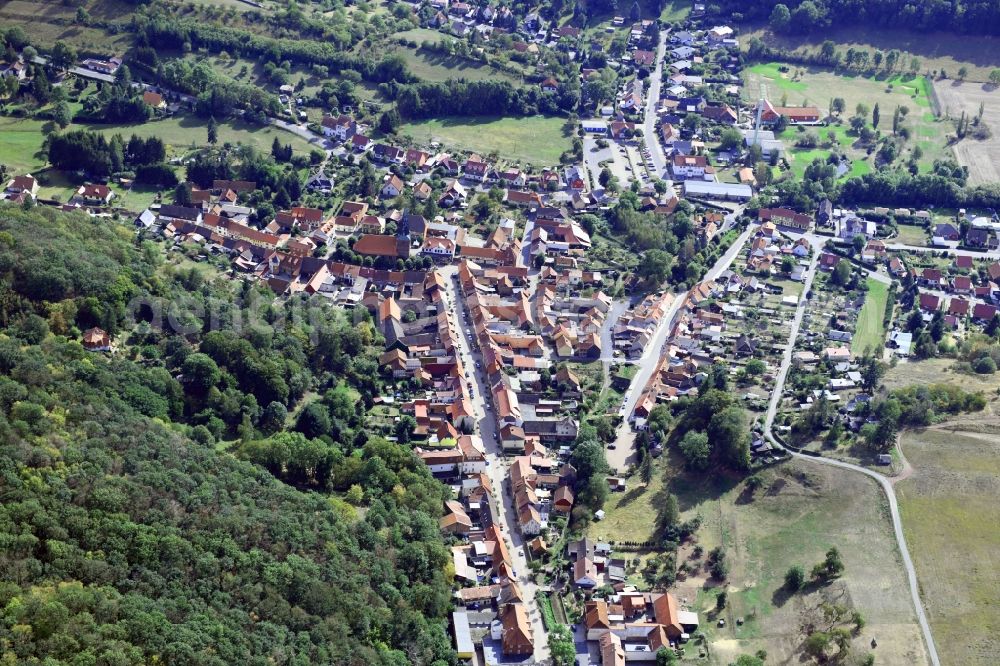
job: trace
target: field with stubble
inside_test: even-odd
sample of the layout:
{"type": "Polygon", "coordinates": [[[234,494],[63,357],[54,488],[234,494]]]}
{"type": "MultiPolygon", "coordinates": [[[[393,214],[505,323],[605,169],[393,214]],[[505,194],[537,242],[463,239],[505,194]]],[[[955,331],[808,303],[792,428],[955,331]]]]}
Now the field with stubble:
{"type": "Polygon", "coordinates": [[[934,89],[940,103],[942,114],[958,119],[964,110],[966,115],[977,116],[981,103],[983,106],[983,121],[992,129],[992,137],[984,141],[967,138],[953,145],[953,150],[959,163],[969,168],[969,181],[973,184],[986,184],[1000,181],[1000,89],[988,84],[947,80],[934,82],[934,89]]]}
{"type": "Polygon", "coordinates": [[[905,532],[916,568],[924,602],[943,665],[968,666],[995,664],[1000,647],[997,630],[1000,625],[1000,614],[996,602],[996,592],[1000,583],[1000,561],[998,557],[1000,513],[996,500],[1000,487],[1000,435],[981,420],[964,419],[948,426],[904,433],[902,448],[913,469],[910,477],[898,483],[896,489],[905,532]]]}

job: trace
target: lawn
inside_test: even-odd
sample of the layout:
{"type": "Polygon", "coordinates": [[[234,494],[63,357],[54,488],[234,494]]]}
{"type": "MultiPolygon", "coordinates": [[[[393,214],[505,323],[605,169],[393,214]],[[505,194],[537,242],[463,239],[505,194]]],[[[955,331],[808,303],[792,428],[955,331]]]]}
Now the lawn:
{"type": "Polygon", "coordinates": [[[564,120],[556,117],[533,116],[521,118],[486,118],[448,117],[404,124],[400,130],[401,134],[411,137],[415,142],[426,144],[438,142],[448,148],[468,150],[488,155],[493,153],[506,160],[533,164],[537,166],[549,166],[558,164],[561,154],[571,147],[570,138],[563,133],[564,120]]]}
{"type": "Polygon", "coordinates": [[[672,0],[664,4],[663,10],[660,16],[660,20],[664,22],[679,22],[685,20],[690,13],[691,9],[691,3],[684,0],[672,0]]]}
{"type": "Polygon", "coordinates": [[[867,284],[868,288],[863,306],[857,319],[851,346],[853,354],[858,355],[870,350],[878,355],[884,347],[885,339],[884,316],[888,295],[888,284],[868,277],[867,284]]]}
{"type": "MultiPolygon", "coordinates": [[[[747,94],[755,98],[763,87],[772,103],[779,104],[784,100],[788,105],[814,105],[824,113],[829,109],[831,100],[837,96],[845,100],[845,110],[831,126],[813,128],[823,146],[827,145],[829,132],[833,131],[837,142],[852,159],[852,168],[848,175],[859,175],[871,169],[870,164],[858,162],[866,157],[865,151],[854,146],[855,138],[847,134],[848,120],[859,103],[865,104],[871,112],[877,102],[881,111],[878,129],[890,132],[893,112],[897,106],[910,109],[902,124],[911,130],[912,137],[900,158],[908,158],[908,149],[918,144],[924,153],[920,160],[920,165],[926,169],[937,159],[949,154],[945,145],[945,136],[951,129],[951,124],[929,113],[931,106],[928,80],[921,76],[870,77],[837,73],[828,69],[771,62],[754,65],[744,71],[747,94]]],[[[782,135],[790,154],[793,171],[798,175],[814,157],[825,158],[829,152],[825,149],[810,151],[798,151],[791,145],[798,130],[794,128],[782,135]]]]}
{"type": "Polygon", "coordinates": [[[904,453],[914,469],[913,475],[895,486],[906,536],[916,568],[928,615],[943,664],[956,666],[995,664],[1000,650],[1000,607],[996,602],[996,593],[1000,586],[1000,529],[1000,507],[995,500],[1000,493],[1000,437],[993,435],[926,430],[904,434],[902,446],[904,453]]]}
{"type": "Polygon", "coordinates": [[[861,476],[798,460],[758,472],[763,482],[757,492],[749,492],[743,482],[723,476],[696,477],[682,472],[679,459],[660,459],[651,485],[645,489],[637,477],[631,477],[627,493],[613,493],[606,506],[606,519],[590,525],[589,537],[614,541],[643,541],[651,537],[657,508],[665,499],[665,488],[677,496],[683,520],[700,516],[702,523],[694,538],[706,553],[721,545],[731,566],[727,584],[728,604],[722,615],[727,627],[719,628],[710,614],[719,587],[704,573],[704,557],[693,558],[693,543],[682,546],[677,561],[695,567],[696,572],[680,578],[672,590],[680,599],[687,599],[702,616],[701,628],[708,637],[709,664],[729,664],[740,654],[766,649],[769,663],[794,663],[801,659],[802,621],[823,601],[836,601],[860,610],[869,623],[852,642],[855,655],[864,655],[873,636],[878,638],[878,664],[923,664],[927,663],[883,497],[871,481],[861,476]],[[838,548],[847,566],[843,577],[828,587],[812,588],[789,597],[782,590],[784,572],[794,564],[809,570],[832,545],[838,548]]]}
{"type": "Polygon", "coordinates": [[[897,241],[912,246],[924,247],[928,245],[927,231],[923,226],[911,225],[897,224],[897,241]]]}

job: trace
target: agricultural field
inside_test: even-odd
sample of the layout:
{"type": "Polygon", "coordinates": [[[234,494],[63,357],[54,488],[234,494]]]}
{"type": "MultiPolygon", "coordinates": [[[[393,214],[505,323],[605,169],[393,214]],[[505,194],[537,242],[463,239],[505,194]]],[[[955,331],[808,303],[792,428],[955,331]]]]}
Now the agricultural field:
{"type": "Polygon", "coordinates": [[[406,123],[400,128],[399,133],[412,138],[416,143],[428,145],[433,142],[441,143],[445,148],[470,150],[488,155],[493,152],[507,160],[540,166],[549,166],[558,164],[561,155],[572,146],[570,139],[564,132],[565,120],[553,117],[534,116],[523,118],[477,118],[453,117],[406,123]]]}
{"type": "Polygon", "coordinates": [[[853,640],[853,654],[860,656],[868,652],[871,638],[878,637],[877,664],[915,665],[927,663],[883,497],[870,479],[801,460],[785,463],[759,472],[763,484],[754,492],[745,483],[722,477],[697,477],[681,472],[681,460],[660,460],[650,486],[644,488],[637,477],[630,478],[627,492],[611,494],[605,519],[590,526],[588,535],[601,540],[642,541],[651,536],[657,511],[667,490],[677,496],[683,520],[698,516],[703,521],[695,536],[696,544],[684,544],[677,560],[694,566],[697,572],[680,578],[673,591],[679,599],[687,599],[706,621],[701,625],[708,638],[708,664],[730,664],[738,654],[767,650],[769,663],[794,663],[801,657],[802,625],[824,600],[844,604],[861,612],[869,623],[853,640]],[[843,577],[827,587],[806,587],[804,591],[790,596],[782,589],[784,572],[793,565],[802,565],[808,571],[834,545],[842,554],[846,567],[843,577]],[[720,545],[725,550],[730,566],[727,607],[718,617],[713,610],[720,585],[708,578],[701,558],[693,558],[693,545],[701,546],[705,553],[720,545]],[[724,628],[717,627],[718,618],[727,620],[724,628]]]}
{"type": "Polygon", "coordinates": [[[918,58],[921,72],[934,73],[944,72],[954,77],[961,66],[968,68],[968,80],[986,82],[992,68],[1000,67],[1000,54],[997,50],[996,39],[990,36],[962,35],[951,33],[931,33],[888,29],[881,27],[868,27],[859,24],[839,29],[835,26],[811,33],[801,33],[793,35],[775,34],[765,26],[741,25],[741,45],[748,46],[752,38],[757,37],[774,46],[802,53],[810,52],[818,53],[822,42],[829,39],[834,42],[842,53],[849,49],[886,52],[894,48],[902,53],[901,61],[908,67],[913,57],[918,58]]]}
{"type": "Polygon", "coordinates": [[[968,116],[977,116],[981,104],[983,109],[983,120],[993,133],[991,138],[981,141],[968,137],[953,145],[952,149],[959,163],[969,168],[969,181],[974,184],[985,184],[1000,181],[1000,162],[996,159],[1000,149],[1000,91],[994,86],[968,82],[945,81],[934,82],[934,89],[940,102],[942,113],[954,119],[960,117],[963,111],[968,116]]]}
{"type": "MultiPolygon", "coordinates": [[[[912,468],[912,475],[895,486],[905,533],[916,568],[922,594],[942,663],[948,666],[993,665],[1000,650],[1000,639],[996,630],[1000,623],[1000,608],[996,603],[996,592],[1000,587],[1000,562],[996,559],[1000,545],[1000,510],[995,499],[1000,493],[1000,434],[962,431],[963,425],[956,425],[958,432],[938,428],[904,433],[901,446],[912,468]]],[[[971,427],[982,431],[981,419],[977,419],[971,427]]]]}
{"type": "Polygon", "coordinates": [[[883,349],[886,335],[883,324],[886,305],[888,298],[888,284],[872,278],[868,278],[864,304],[856,322],[854,334],[851,345],[852,353],[859,356],[869,350],[878,354],[883,349]]]}
{"type": "Polygon", "coordinates": [[[752,97],[757,95],[762,86],[766,87],[769,98],[776,104],[785,99],[788,105],[815,105],[823,112],[827,111],[834,96],[843,98],[846,106],[840,124],[814,128],[820,142],[820,148],[803,151],[794,147],[795,134],[806,129],[790,128],[780,137],[786,141],[790,165],[794,173],[799,176],[814,158],[826,159],[830,153],[828,134],[834,132],[836,142],[853,161],[849,175],[861,175],[873,167],[864,150],[854,146],[855,139],[846,133],[848,120],[860,102],[872,109],[877,102],[881,112],[879,128],[884,131],[891,126],[892,115],[896,105],[910,109],[903,124],[911,129],[912,135],[907,147],[919,146],[924,153],[919,162],[923,168],[929,168],[933,161],[946,154],[946,136],[953,128],[950,122],[934,116],[931,98],[931,84],[923,77],[896,76],[890,79],[841,74],[823,68],[795,66],[772,62],[752,66],[744,71],[746,93],[752,97]]]}

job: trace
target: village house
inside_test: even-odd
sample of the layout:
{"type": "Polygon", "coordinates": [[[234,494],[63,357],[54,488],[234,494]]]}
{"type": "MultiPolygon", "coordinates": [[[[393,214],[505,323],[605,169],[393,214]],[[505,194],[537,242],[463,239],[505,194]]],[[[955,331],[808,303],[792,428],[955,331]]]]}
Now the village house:
{"type": "Polygon", "coordinates": [[[380,191],[383,198],[394,198],[400,195],[403,190],[405,185],[400,177],[394,174],[388,174],[385,178],[383,185],[380,191]]]}
{"type": "Polygon", "coordinates": [[[78,203],[86,205],[106,205],[110,203],[115,194],[108,186],[101,184],[86,184],[80,186],[70,200],[71,203],[78,203]]]}
{"type": "Polygon", "coordinates": [[[775,106],[765,99],[760,114],[761,123],[765,125],[773,125],[778,122],[779,118],[784,117],[790,125],[817,125],[822,123],[822,116],[820,110],[815,106],[799,107],[775,106]]]}
{"type": "Polygon", "coordinates": [[[799,232],[806,232],[812,227],[812,219],[809,215],[801,214],[786,208],[764,208],[759,211],[758,216],[762,222],[771,222],[778,227],[799,232]]]}
{"type": "Polygon", "coordinates": [[[165,99],[164,101],[163,95],[157,92],[149,91],[145,91],[142,96],[142,99],[145,104],[155,110],[164,110],[167,106],[165,99]]]}
{"type": "Polygon", "coordinates": [[[351,116],[345,115],[341,115],[336,118],[330,115],[324,115],[321,122],[322,131],[324,136],[328,138],[333,138],[343,142],[351,139],[358,132],[358,127],[356,122],[351,116]]]}
{"type": "Polygon", "coordinates": [[[674,155],[671,162],[671,170],[675,178],[680,180],[695,179],[702,179],[711,180],[714,172],[708,164],[707,158],[703,156],[696,156],[674,155]]]}
{"type": "Polygon", "coordinates": [[[111,340],[109,334],[101,328],[94,327],[85,331],[83,335],[83,346],[85,350],[92,352],[106,352],[111,350],[111,340]]]}
{"type": "Polygon", "coordinates": [[[29,174],[19,176],[15,176],[7,183],[5,191],[9,195],[15,195],[25,194],[29,196],[33,199],[36,199],[39,187],[38,180],[29,174]]]}
{"type": "Polygon", "coordinates": [[[932,233],[932,244],[942,246],[956,243],[961,240],[961,235],[960,231],[955,225],[948,223],[942,223],[934,226],[932,233]]]}

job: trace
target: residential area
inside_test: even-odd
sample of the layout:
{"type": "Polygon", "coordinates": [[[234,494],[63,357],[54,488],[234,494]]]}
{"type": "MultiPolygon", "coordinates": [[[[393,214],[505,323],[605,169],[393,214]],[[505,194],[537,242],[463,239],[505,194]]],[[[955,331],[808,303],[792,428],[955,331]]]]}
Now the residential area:
{"type": "MultiPolygon", "coordinates": [[[[4,371],[26,388],[4,387],[0,425],[50,452],[18,453],[19,477],[66,489],[81,458],[57,453],[54,440],[88,439],[94,427],[65,419],[106,413],[57,407],[66,394],[34,388],[57,376],[85,383],[105,366],[131,387],[107,403],[139,413],[194,454],[223,458],[264,488],[264,476],[323,518],[329,561],[290,536],[248,589],[271,606],[253,625],[307,611],[366,648],[303,650],[300,658],[318,662],[570,666],[695,663],[758,666],[774,663],[938,664],[943,606],[923,591],[932,577],[911,529],[925,529],[912,486],[928,479],[902,448],[934,440],[956,422],[990,442],[1000,380],[1000,202],[936,141],[962,147],[991,117],[940,109],[933,82],[951,79],[878,50],[868,70],[830,39],[807,50],[791,48],[790,25],[806,25],[809,5],[779,6],[766,16],[697,2],[597,6],[426,0],[284,7],[273,1],[136,8],[120,23],[90,2],[43,25],[59,37],[29,38],[30,26],[0,29],[5,48],[0,67],[0,253],[5,258],[4,371]],[[89,275],[60,265],[35,275],[7,257],[35,246],[8,231],[34,215],[115,234],[142,262],[114,246],[89,275]],[[176,289],[207,303],[220,292],[231,300],[199,326],[141,300],[176,289]],[[310,597],[299,571],[313,578],[351,576],[340,596],[310,597]],[[31,345],[73,359],[13,370],[31,345]],[[341,571],[337,540],[361,554],[341,571]],[[87,294],[100,281],[105,299],[135,297],[128,307],[87,294]]],[[[126,511],[140,494],[98,482],[79,503],[102,514],[126,511]]],[[[206,569],[248,559],[229,532],[196,561],[206,569]]],[[[106,562],[96,538],[69,586],[96,587],[106,562]]],[[[52,542],[17,574],[39,591],[63,582],[32,580],[30,567],[57,567],[61,550],[52,542]]],[[[3,621],[16,628],[39,604],[21,605],[16,584],[3,621]]],[[[157,499],[155,510],[177,523],[202,507],[157,499]]],[[[143,467],[117,450],[103,476],[143,467]]],[[[41,629],[36,621],[16,656],[28,659],[41,629]]],[[[170,578],[136,566],[132,586],[170,578]]],[[[280,662],[296,652],[285,643],[267,658],[280,662]]],[[[251,497],[245,486],[214,495],[251,497]]]]}

